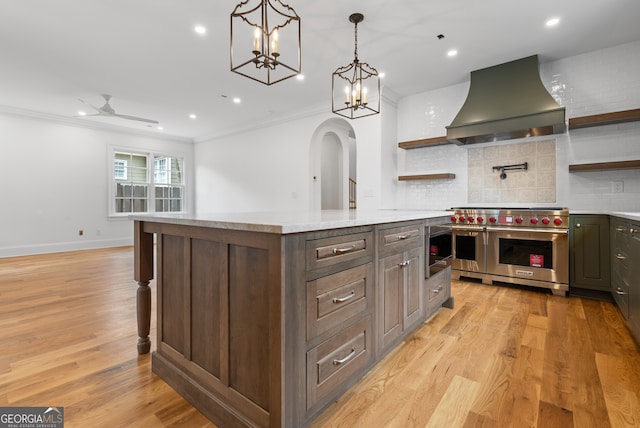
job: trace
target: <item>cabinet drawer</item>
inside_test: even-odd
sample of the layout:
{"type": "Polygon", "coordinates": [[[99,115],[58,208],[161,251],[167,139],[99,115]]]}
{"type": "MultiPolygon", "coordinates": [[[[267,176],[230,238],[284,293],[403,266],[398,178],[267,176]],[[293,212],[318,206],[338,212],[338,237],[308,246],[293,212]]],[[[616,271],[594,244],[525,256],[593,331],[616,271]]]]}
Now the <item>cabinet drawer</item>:
{"type": "Polygon", "coordinates": [[[307,282],[306,292],[307,318],[306,324],[307,340],[338,326],[355,316],[360,315],[370,307],[373,296],[373,262],[358,266],[307,282]]]}
{"type": "Polygon", "coordinates": [[[307,270],[311,270],[367,256],[373,256],[372,233],[370,232],[363,233],[344,235],[307,241],[306,246],[306,266],[307,270]]]}
{"type": "Polygon", "coordinates": [[[614,275],[612,286],[612,294],[617,304],[625,319],[629,319],[629,286],[621,281],[617,281],[614,275]]]}
{"type": "Polygon", "coordinates": [[[307,352],[307,410],[317,405],[322,406],[336,392],[360,372],[364,370],[372,361],[372,346],[371,317],[367,316],[316,347],[307,352]]]}
{"type": "Polygon", "coordinates": [[[432,276],[426,281],[428,304],[429,311],[442,305],[450,296],[450,269],[443,270],[437,274],[432,276]]]}
{"type": "Polygon", "coordinates": [[[417,246],[422,245],[424,241],[424,224],[413,224],[403,226],[385,229],[380,229],[379,234],[379,246],[382,251],[396,251],[417,246]]]}
{"type": "Polygon", "coordinates": [[[613,256],[611,270],[612,268],[612,276],[618,279],[624,281],[628,286],[630,277],[629,268],[629,260],[627,254],[619,251],[615,252],[613,256]]]}

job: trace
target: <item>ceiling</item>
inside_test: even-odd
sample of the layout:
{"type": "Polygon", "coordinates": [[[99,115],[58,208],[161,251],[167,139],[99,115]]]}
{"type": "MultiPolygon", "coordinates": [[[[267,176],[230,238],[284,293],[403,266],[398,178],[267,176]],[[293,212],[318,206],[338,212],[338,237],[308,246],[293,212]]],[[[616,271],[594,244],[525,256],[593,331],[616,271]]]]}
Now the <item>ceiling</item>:
{"type": "Polygon", "coordinates": [[[96,123],[196,141],[201,141],[257,124],[331,108],[331,72],[353,60],[353,25],[347,19],[352,12],[362,12],[366,18],[358,27],[358,57],[384,73],[383,93],[393,99],[466,81],[471,71],[538,53],[542,63],[640,39],[640,0],[549,0],[527,1],[499,0],[397,0],[287,0],[301,18],[303,81],[292,78],[269,87],[230,72],[229,47],[229,15],[239,0],[22,0],[0,1],[0,110],[58,118],[79,123],[96,123]],[[111,104],[117,113],[156,119],[164,130],[140,122],[114,118],[94,117],[74,118],[80,109],[92,113],[79,99],[100,107],[105,102],[99,94],[112,94],[111,104]],[[559,25],[548,29],[544,23],[551,17],[559,17],[559,25]],[[205,25],[208,33],[199,36],[194,30],[195,25],[205,25]],[[450,48],[459,50],[456,57],[447,57],[450,48]],[[239,104],[232,103],[235,96],[242,100],[239,104]]]}

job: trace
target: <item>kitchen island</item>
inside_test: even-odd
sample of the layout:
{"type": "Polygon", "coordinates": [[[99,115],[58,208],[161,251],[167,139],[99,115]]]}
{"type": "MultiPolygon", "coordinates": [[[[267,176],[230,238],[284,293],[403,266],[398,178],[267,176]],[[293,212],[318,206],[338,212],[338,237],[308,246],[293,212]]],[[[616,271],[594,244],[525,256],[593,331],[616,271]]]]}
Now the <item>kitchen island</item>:
{"type": "Polygon", "coordinates": [[[297,213],[259,213],[223,214],[195,217],[178,215],[134,216],[135,279],[138,283],[138,353],[150,352],[151,282],[157,269],[157,348],[152,354],[152,370],[219,426],[304,427],[438,309],[452,304],[449,267],[430,277],[425,266],[425,234],[431,224],[450,220],[446,211],[338,210],[297,213]],[[154,234],[157,248],[154,267],[154,234]]]}

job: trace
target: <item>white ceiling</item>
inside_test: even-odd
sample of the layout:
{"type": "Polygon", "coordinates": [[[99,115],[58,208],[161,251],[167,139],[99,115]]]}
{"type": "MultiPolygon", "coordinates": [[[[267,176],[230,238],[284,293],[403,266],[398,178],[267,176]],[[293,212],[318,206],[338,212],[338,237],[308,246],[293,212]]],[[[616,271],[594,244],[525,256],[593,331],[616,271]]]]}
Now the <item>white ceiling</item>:
{"type": "Polygon", "coordinates": [[[353,25],[347,21],[352,12],[362,12],[366,18],[358,27],[358,57],[385,73],[384,91],[395,98],[466,81],[471,71],[536,54],[545,62],[640,39],[640,0],[538,0],[534,1],[492,0],[479,1],[465,0],[287,0],[301,18],[303,82],[292,78],[269,87],[230,72],[229,49],[229,15],[239,0],[0,0],[0,110],[62,116],[72,121],[91,121],[199,141],[254,124],[309,111],[331,110],[331,72],[353,60],[353,25]],[[144,123],[114,118],[72,118],[84,107],[79,99],[101,106],[101,93],[112,94],[111,104],[118,113],[155,119],[165,128],[162,132],[144,123]],[[560,17],[560,24],[552,29],[544,26],[550,17],[560,17]],[[206,26],[207,34],[201,37],[192,30],[198,24],[206,26]],[[453,47],[460,53],[451,59],[446,54],[453,47]],[[242,103],[235,105],[231,98],[240,96],[242,103]],[[190,112],[198,115],[196,121],[188,118],[190,112]]]}

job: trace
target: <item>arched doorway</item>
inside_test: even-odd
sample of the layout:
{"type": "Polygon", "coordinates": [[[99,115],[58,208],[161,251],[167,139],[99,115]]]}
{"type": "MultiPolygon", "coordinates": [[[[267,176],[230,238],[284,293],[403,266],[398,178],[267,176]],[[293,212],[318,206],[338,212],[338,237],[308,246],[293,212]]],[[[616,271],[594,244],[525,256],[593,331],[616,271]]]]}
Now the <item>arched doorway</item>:
{"type": "Polygon", "coordinates": [[[310,155],[310,163],[313,174],[310,195],[311,208],[315,210],[320,209],[343,209],[356,207],[357,174],[356,167],[356,140],[354,130],[346,120],[338,118],[333,118],[327,120],[318,126],[312,136],[310,155]]]}

